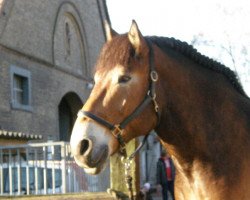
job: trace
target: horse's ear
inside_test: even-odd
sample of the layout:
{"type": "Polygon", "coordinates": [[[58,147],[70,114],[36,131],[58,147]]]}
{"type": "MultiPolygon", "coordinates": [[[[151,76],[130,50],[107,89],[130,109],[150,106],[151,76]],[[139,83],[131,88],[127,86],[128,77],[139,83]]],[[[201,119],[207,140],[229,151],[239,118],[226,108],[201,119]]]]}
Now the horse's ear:
{"type": "Polygon", "coordinates": [[[117,32],[112,29],[109,23],[105,20],[104,22],[105,32],[106,39],[108,42],[111,41],[114,36],[117,35],[117,32]]]}
{"type": "Polygon", "coordinates": [[[145,42],[143,37],[138,27],[138,26],[134,19],[132,22],[131,28],[130,26],[130,31],[128,33],[128,37],[130,42],[134,48],[137,56],[138,55],[140,54],[142,49],[145,42]]]}

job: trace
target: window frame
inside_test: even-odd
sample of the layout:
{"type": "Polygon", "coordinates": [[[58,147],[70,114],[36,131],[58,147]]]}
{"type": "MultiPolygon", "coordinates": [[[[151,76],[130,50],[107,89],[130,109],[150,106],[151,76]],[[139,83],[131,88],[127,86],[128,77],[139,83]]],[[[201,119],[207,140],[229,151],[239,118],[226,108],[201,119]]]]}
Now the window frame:
{"type": "Polygon", "coordinates": [[[28,70],[15,66],[12,65],[10,68],[11,80],[11,105],[12,109],[18,109],[26,111],[32,111],[31,100],[31,74],[28,70]],[[23,92],[25,93],[26,97],[23,97],[25,102],[27,102],[27,104],[23,104],[16,101],[16,97],[15,99],[16,93],[15,95],[16,90],[14,82],[15,80],[15,76],[19,77],[25,80],[26,82],[24,88],[22,88],[23,92]]]}

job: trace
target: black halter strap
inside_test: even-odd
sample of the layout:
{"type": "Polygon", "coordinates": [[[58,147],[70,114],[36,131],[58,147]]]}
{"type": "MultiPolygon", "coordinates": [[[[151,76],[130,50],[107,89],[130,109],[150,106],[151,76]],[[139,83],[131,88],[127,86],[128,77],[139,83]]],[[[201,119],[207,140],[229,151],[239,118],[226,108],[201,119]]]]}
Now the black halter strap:
{"type": "MultiPolygon", "coordinates": [[[[146,39],[149,49],[149,88],[146,95],[145,96],[144,100],[136,107],[134,111],[119,124],[114,125],[102,118],[88,111],[79,110],[78,116],[84,116],[91,119],[96,122],[102,125],[112,131],[112,134],[115,136],[119,143],[121,147],[121,153],[126,156],[126,152],[125,147],[126,144],[121,134],[123,129],[135,118],[152,102],[154,106],[154,109],[157,115],[158,125],[160,118],[160,114],[158,104],[156,100],[156,94],[155,90],[156,86],[155,87],[156,82],[158,79],[158,75],[155,69],[154,62],[154,51],[153,51],[151,42],[147,39],[146,39]]],[[[132,153],[129,159],[132,159],[138,151],[139,151],[146,141],[148,135],[146,135],[142,142],[135,151],[136,152],[132,153]]]]}

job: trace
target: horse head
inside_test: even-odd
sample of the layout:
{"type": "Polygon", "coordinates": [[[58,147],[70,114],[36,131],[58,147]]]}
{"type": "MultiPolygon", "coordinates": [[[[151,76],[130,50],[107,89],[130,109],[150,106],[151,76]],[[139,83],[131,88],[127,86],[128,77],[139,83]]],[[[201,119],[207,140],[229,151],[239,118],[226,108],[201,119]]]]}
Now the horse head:
{"type": "Polygon", "coordinates": [[[120,35],[113,31],[110,26],[106,24],[106,35],[107,41],[103,47],[96,65],[94,77],[95,84],[91,93],[88,99],[78,115],[72,133],[70,142],[73,155],[77,164],[85,169],[86,173],[97,174],[103,169],[108,158],[119,150],[121,145],[123,145],[135,137],[148,134],[155,126],[157,122],[157,118],[154,112],[154,108],[152,103],[146,104],[136,116],[128,120],[128,118],[144,100],[146,96],[150,96],[150,103],[154,94],[150,94],[150,76],[152,80],[157,78],[157,74],[150,73],[150,49],[146,40],[142,35],[135,21],[133,21],[130,29],[127,34],[120,35]]]}

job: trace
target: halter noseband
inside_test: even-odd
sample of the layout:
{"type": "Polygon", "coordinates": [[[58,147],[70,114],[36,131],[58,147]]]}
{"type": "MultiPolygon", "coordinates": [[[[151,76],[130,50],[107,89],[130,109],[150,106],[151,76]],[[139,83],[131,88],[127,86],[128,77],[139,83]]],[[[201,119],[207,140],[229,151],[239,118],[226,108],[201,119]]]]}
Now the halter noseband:
{"type": "MultiPolygon", "coordinates": [[[[156,99],[155,84],[158,79],[158,74],[155,69],[154,62],[154,52],[152,48],[152,45],[150,41],[146,40],[149,48],[149,70],[150,68],[149,77],[149,88],[147,93],[143,101],[136,107],[134,111],[119,124],[112,124],[102,118],[97,116],[94,114],[90,112],[81,110],[78,112],[78,116],[84,116],[104,126],[110,130],[119,143],[121,148],[120,150],[122,154],[126,157],[126,153],[125,146],[126,144],[121,134],[123,129],[127,126],[128,122],[129,123],[140,114],[149,103],[152,102],[154,106],[155,111],[157,115],[158,123],[159,123],[160,116],[158,103],[157,103],[156,99]]],[[[137,148],[133,154],[128,158],[132,159],[133,158],[137,151],[139,151],[145,142],[148,136],[149,135],[146,135],[142,142],[137,148]]]]}

